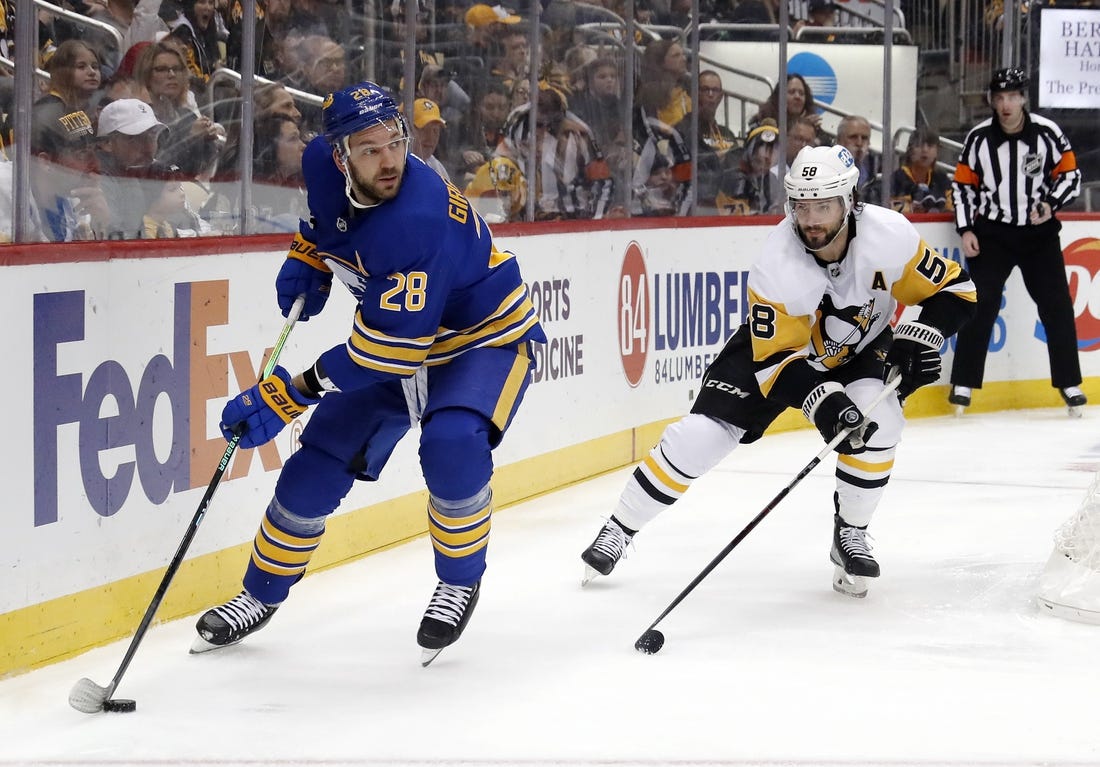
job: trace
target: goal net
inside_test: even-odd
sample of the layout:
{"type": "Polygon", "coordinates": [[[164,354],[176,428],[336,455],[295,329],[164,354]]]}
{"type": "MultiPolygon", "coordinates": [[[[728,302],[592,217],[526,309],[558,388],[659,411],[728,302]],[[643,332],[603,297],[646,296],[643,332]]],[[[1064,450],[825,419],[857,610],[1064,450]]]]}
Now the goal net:
{"type": "Polygon", "coordinates": [[[1097,473],[1079,508],[1055,533],[1053,551],[1040,577],[1038,599],[1041,610],[1071,620],[1100,624],[1100,473],[1097,473]]]}

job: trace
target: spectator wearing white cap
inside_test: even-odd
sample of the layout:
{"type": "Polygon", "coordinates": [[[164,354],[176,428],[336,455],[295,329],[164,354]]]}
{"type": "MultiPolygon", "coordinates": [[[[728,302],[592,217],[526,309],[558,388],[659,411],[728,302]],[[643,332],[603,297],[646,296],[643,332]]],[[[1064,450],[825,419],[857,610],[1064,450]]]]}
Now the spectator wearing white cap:
{"type": "Polygon", "coordinates": [[[436,102],[426,98],[419,98],[414,101],[412,138],[411,151],[431,167],[446,181],[451,181],[450,176],[444,165],[435,155],[444,128],[446,124],[441,115],[439,106],[436,102]]]}
{"type": "Polygon", "coordinates": [[[154,114],[151,106],[137,99],[118,99],[105,106],[100,113],[98,124],[99,151],[98,155],[102,186],[112,211],[106,236],[111,239],[138,239],[143,231],[143,220],[147,207],[146,179],[159,174],[160,169],[155,164],[159,136],[167,128],[154,114]]]}
{"type": "Polygon", "coordinates": [[[158,138],[166,126],[157,119],[150,105],[138,99],[125,98],[116,100],[104,106],[99,115],[97,136],[101,139],[100,149],[105,157],[101,158],[101,170],[114,175],[144,175],[152,165],[156,155],[158,138]]]}

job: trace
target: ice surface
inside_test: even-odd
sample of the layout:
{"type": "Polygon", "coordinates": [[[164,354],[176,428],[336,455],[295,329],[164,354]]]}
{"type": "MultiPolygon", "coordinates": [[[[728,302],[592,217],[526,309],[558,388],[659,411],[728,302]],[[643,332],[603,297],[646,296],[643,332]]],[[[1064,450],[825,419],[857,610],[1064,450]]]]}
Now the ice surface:
{"type": "Polygon", "coordinates": [[[864,601],[837,595],[830,587],[832,460],[817,469],[659,626],[668,639],[660,654],[646,657],[632,649],[636,638],[705,565],[821,448],[815,430],[778,434],[739,449],[640,534],[614,574],[581,589],[581,554],[611,510],[630,468],[497,512],[480,604],[462,640],[423,669],[414,633],[436,582],[426,539],[305,579],[266,629],[232,649],[190,656],[193,618],[154,627],[141,646],[117,693],[138,700],[137,713],[83,715],[67,706],[68,689],[82,676],[109,683],[129,639],[0,683],[0,764],[41,765],[610,765],[937,765],[1100,764],[1096,701],[1100,683],[1100,627],[1066,622],[1038,613],[1033,592],[1057,527],[1074,510],[1100,461],[1100,408],[1089,408],[1079,421],[1059,409],[915,420],[907,428],[888,493],[870,529],[883,572],[864,601]]]}

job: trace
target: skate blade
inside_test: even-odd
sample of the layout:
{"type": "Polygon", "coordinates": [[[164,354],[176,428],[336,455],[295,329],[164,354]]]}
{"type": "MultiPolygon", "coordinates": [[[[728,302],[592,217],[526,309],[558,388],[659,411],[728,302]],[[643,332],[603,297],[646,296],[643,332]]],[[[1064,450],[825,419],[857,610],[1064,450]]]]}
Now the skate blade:
{"type": "Polygon", "coordinates": [[[430,665],[442,651],[444,648],[432,649],[422,648],[421,663],[422,667],[426,667],[430,665]]]}
{"type": "Polygon", "coordinates": [[[960,405],[953,405],[953,413],[956,418],[962,417],[965,413],[966,409],[966,406],[960,405]]]}
{"type": "Polygon", "coordinates": [[[581,584],[582,588],[602,574],[591,566],[586,564],[584,574],[583,573],[581,584]]]}
{"type": "Polygon", "coordinates": [[[1084,413],[1084,406],[1068,406],[1068,414],[1070,418],[1082,418],[1084,413]]]}
{"type": "Polygon", "coordinates": [[[835,567],[832,584],[834,591],[851,597],[860,599],[865,598],[868,592],[867,578],[864,576],[860,576],[848,574],[841,566],[835,567]]]}
{"type": "Polygon", "coordinates": [[[239,643],[240,641],[222,645],[210,643],[200,636],[196,636],[189,650],[189,654],[201,654],[231,646],[239,643]]]}

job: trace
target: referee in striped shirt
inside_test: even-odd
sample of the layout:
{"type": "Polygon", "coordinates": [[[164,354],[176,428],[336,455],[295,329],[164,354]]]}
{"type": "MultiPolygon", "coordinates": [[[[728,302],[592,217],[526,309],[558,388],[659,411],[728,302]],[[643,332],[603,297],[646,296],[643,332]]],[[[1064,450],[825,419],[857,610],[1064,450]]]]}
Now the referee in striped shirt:
{"type": "Polygon", "coordinates": [[[1060,224],[1053,214],[1079,195],[1081,175],[1068,139],[1053,121],[1025,109],[1029,79],[1021,69],[1011,68],[995,71],[989,86],[989,100],[994,114],[968,132],[953,181],[956,222],[968,271],[977,288],[977,309],[975,317],[958,332],[949,399],[959,412],[970,404],[972,389],[981,388],[990,337],[1000,309],[1003,288],[1013,268],[1019,267],[1026,289],[1034,302],[1046,333],[1052,385],[1058,389],[1071,414],[1078,417],[1087,400],[1080,388],[1082,378],[1078,354],[1074,312],[1059,238],[1060,224]]]}

